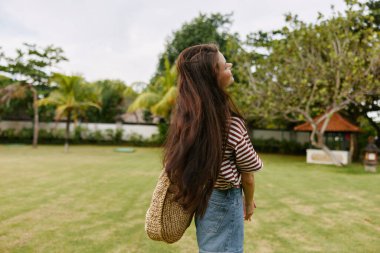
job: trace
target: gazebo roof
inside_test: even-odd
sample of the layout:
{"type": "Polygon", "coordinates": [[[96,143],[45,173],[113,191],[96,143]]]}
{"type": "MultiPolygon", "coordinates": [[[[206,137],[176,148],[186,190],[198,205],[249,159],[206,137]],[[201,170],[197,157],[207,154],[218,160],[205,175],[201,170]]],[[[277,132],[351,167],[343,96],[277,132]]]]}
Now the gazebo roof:
{"type": "MultiPolygon", "coordinates": [[[[354,125],[345,119],[338,113],[334,113],[331,118],[325,131],[328,132],[361,132],[360,128],[354,125]]],[[[295,127],[294,128],[295,131],[312,131],[312,127],[310,123],[307,122],[302,124],[295,127]]],[[[324,122],[324,120],[318,124],[317,128],[320,130],[324,122]]],[[[318,120],[322,115],[320,115],[316,117],[315,116],[314,121],[318,120]]]]}

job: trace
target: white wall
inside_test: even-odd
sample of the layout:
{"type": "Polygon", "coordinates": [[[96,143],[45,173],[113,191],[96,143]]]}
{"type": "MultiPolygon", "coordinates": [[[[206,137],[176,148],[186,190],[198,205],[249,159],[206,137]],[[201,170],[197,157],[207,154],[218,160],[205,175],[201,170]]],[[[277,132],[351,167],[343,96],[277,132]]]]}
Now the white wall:
{"type": "MultiPolygon", "coordinates": [[[[111,129],[116,130],[117,128],[121,128],[124,130],[122,140],[128,140],[132,134],[137,134],[141,135],[144,139],[149,138],[154,134],[158,134],[158,128],[156,125],[130,124],[115,124],[93,123],[79,123],[78,125],[88,129],[90,131],[101,130],[104,134],[106,129],[111,129]]],[[[277,140],[294,140],[300,143],[304,144],[309,142],[310,133],[306,132],[302,132],[275,130],[269,130],[259,129],[252,131],[252,137],[258,139],[266,139],[273,138],[277,140]]],[[[0,121],[0,130],[3,129],[14,128],[17,132],[23,128],[32,128],[32,122],[26,121],[0,121]]],[[[44,129],[49,131],[53,129],[65,129],[66,124],[62,122],[58,123],[50,123],[40,122],[40,129],[44,129]]],[[[70,127],[71,133],[74,130],[75,124],[71,124],[70,127]]]]}
{"type": "MultiPolygon", "coordinates": [[[[307,163],[324,164],[334,164],[334,163],[331,159],[323,150],[315,149],[307,149],[307,163]]],[[[351,163],[351,160],[349,151],[343,151],[333,150],[331,151],[337,160],[343,164],[346,165],[351,163]]]]}
{"type": "MultiPolygon", "coordinates": [[[[149,138],[154,134],[158,134],[158,127],[155,125],[150,125],[128,124],[116,124],[94,123],[78,123],[81,127],[86,128],[90,131],[100,130],[104,134],[106,129],[113,129],[114,131],[118,128],[122,128],[124,130],[122,140],[128,140],[132,134],[137,134],[141,135],[144,139],[149,138]]],[[[0,121],[0,129],[2,130],[12,128],[18,131],[24,128],[32,128],[32,122],[22,121],[0,121]]],[[[44,129],[49,131],[53,129],[66,129],[66,124],[62,122],[58,123],[53,123],[55,122],[50,123],[40,122],[40,129],[44,129]]],[[[70,124],[70,132],[73,133],[75,126],[75,124],[70,124]]]]}

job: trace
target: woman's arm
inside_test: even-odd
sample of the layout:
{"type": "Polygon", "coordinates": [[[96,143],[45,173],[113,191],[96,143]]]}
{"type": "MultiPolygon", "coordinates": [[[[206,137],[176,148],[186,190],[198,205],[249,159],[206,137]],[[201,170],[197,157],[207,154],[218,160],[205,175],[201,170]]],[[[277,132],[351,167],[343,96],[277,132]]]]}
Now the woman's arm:
{"type": "Polygon", "coordinates": [[[250,221],[254,211],[255,206],[254,199],[255,182],[254,181],[254,173],[250,172],[252,173],[241,173],[243,191],[244,193],[244,216],[245,220],[249,220],[250,221]]]}
{"type": "Polygon", "coordinates": [[[253,209],[256,207],[254,201],[254,190],[255,186],[254,177],[254,173],[255,173],[263,169],[263,162],[255,151],[249,138],[248,133],[243,121],[238,118],[234,118],[231,125],[230,132],[230,144],[234,147],[235,153],[235,157],[236,165],[238,170],[241,174],[242,182],[242,188],[243,188],[245,204],[244,203],[245,220],[250,220],[253,213],[253,209]]]}

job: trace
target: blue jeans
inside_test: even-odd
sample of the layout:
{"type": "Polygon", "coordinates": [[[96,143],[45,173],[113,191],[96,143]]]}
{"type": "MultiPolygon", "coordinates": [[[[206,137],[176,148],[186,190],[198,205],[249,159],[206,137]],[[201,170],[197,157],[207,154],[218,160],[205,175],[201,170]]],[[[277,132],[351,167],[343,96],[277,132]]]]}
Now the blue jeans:
{"type": "Polygon", "coordinates": [[[195,219],[197,241],[200,253],[219,253],[223,252],[228,253],[243,253],[244,229],[244,222],[242,196],[241,188],[232,188],[228,190],[221,190],[215,189],[213,190],[204,216],[200,219],[196,214],[195,219]]]}

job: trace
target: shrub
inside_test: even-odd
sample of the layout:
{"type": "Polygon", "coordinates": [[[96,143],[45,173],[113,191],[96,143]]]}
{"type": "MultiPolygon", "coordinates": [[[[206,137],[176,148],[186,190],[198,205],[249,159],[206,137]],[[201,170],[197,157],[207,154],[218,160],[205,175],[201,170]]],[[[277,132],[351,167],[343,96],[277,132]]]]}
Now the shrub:
{"type": "Polygon", "coordinates": [[[114,143],[118,144],[122,142],[123,131],[125,131],[121,128],[117,128],[114,135],[114,143]]]}
{"type": "Polygon", "coordinates": [[[11,139],[16,137],[16,133],[15,129],[4,129],[1,133],[2,135],[1,136],[5,139],[11,139]]]}
{"type": "Polygon", "coordinates": [[[53,139],[64,140],[65,138],[65,129],[53,128],[50,133],[51,133],[51,135],[53,139]]]}
{"type": "Polygon", "coordinates": [[[163,144],[166,139],[169,127],[169,126],[170,125],[165,122],[160,122],[158,125],[158,133],[159,131],[158,136],[158,143],[163,144]]]}
{"type": "Polygon", "coordinates": [[[113,141],[114,137],[114,130],[112,129],[106,129],[105,132],[105,136],[103,136],[107,139],[105,140],[112,141],[113,141]]]}
{"type": "Polygon", "coordinates": [[[142,135],[135,133],[133,133],[129,136],[128,140],[128,144],[129,143],[133,145],[139,146],[143,146],[144,141],[142,135]]]}
{"type": "Polygon", "coordinates": [[[306,154],[306,150],[309,146],[309,144],[301,144],[297,142],[293,141],[283,140],[282,141],[274,139],[275,138],[271,138],[269,139],[253,139],[252,142],[254,147],[256,151],[260,152],[269,153],[293,154],[306,154]]]}
{"type": "Polygon", "coordinates": [[[74,133],[73,142],[76,143],[81,143],[83,139],[82,133],[83,133],[84,128],[81,126],[79,125],[74,128],[74,133]]]}
{"type": "Polygon", "coordinates": [[[44,129],[40,129],[39,132],[39,139],[42,140],[48,140],[52,138],[51,133],[44,129]]]}
{"type": "Polygon", "coordinates": [[[23,128],[17,133],[17,137],[22,140],[29,140],[33,139],[33,129],[31,128],[23,128]]]}
{"type": "MultiPolygon", "coordinates": [[[[149,138],[143,138],[143,136],[135,133],[130,136],[128,141],[123,141],[122,139],[124,130],[122,128],[118,128],[115,130],[111,129],[107,129],[103,132],[99,130],[90,132],[89,129],[79,125],[74,128],[70,135],[70,144],[124,144],[136,146],[160,146],[160,145],[164,139],[162,136],[166,132],[167,126],[161,126],[161,135],[157,134],[149,138]]],[[[31,143],[33,135],[33,129],[25,128],[18,132],[13,129],[7,129],[0,131],[0,139],[2,143],[31,143]]],[[[39,129],[39,138],[38,142],[41,144],[60,144],[64,143],[65,135],[65,129],[52,128],[51,130],[39,129]]]]}
{"type": "Polygon", "coordinates": [[[89,141],[93,143],[98,143],[98,144],[102,142],[103,140],[103,136],[101,131],[100,130],[96,130],[94,131],[89,133],[88,138],[89,141]]]}

